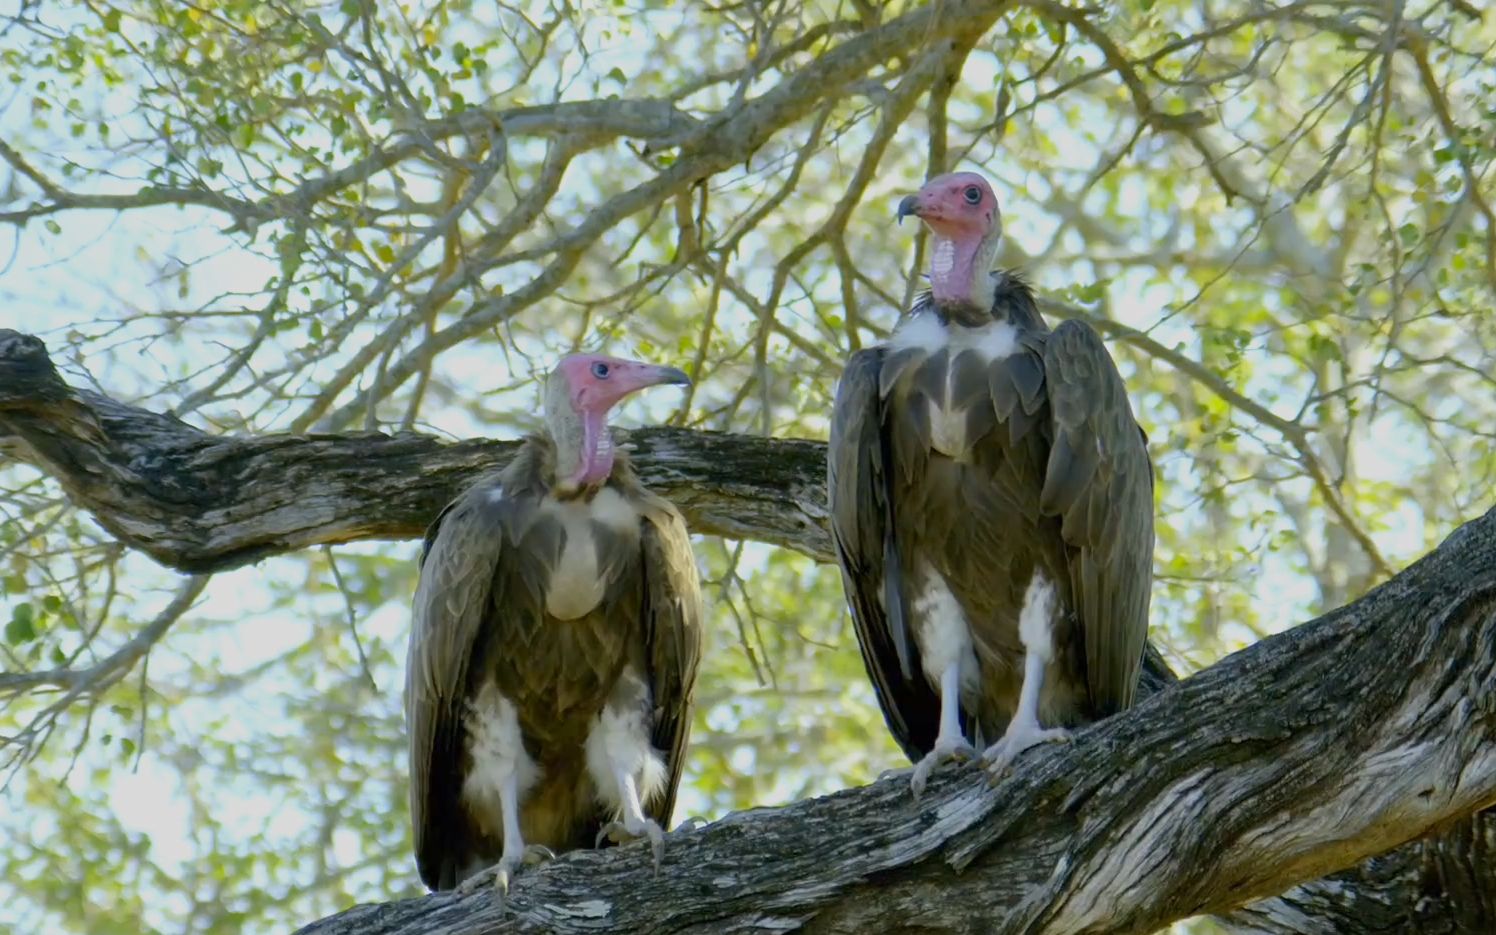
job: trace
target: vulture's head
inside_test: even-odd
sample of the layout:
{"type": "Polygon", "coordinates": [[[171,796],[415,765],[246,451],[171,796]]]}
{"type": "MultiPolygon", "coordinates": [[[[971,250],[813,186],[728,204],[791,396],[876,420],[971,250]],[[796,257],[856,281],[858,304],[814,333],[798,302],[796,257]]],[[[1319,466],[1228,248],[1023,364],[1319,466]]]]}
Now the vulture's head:
{"type": "Polygon", "coordinates": [[[912,215],[919,218],[938,236],[954,240],[980,240],[1001,233],[1001,217],[994,192],[984,177],[972,172],[958,172],[937,176],[926,183],[916,194],[905,197],[899,204],[897,215],[899,219],[912,215]]]}
{"type": "Polygon", "coordinates": [[[643,388],[663,384],[690,384],[690,378],[680,369],[595,354],[574,354],[561,359],[547,377],[545,393],[545,416],[548,428],[557,449],[557,471],[563,488],[573,490],[603,484],[611,473],[614,459],[612,441],[607,429],[607,413],[619,401],[643,388]]]}
{"type": "Polygon", "coordinates": [[[985,178],[974,172],[957,172],[940,175],[930,180],[915,194],[903,198],[898,206],[897,217],[916,216],[927,226],[933,236],[930,275],[932,290],[937,301],[968,301],[981,306],[990,301],[988,277],[1002,233],[1001,215],[994,192],[985,178]]]}

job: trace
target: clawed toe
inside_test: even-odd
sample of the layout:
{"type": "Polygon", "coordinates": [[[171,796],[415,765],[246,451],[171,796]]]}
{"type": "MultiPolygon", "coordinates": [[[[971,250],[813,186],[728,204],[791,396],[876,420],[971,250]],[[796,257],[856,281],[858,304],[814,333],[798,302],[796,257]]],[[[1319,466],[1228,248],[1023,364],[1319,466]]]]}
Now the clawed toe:
{"type": "Polygon", "coordinates": [[[1020,754],[1033,747],[1045,743],[1062,743],[1070,741],[1070,732],[1062,727],[1024,731],[1008,734],[983,752],[979,762],[989,775],[989,783],[995,785],[1009,770],[1020,754]]]}
{"type": "Polygon", "coordinates": [[[533,844],[526,847],[521,857],[521,863],[528,867],[535,867],[547,862],[555,860],[556,854],[549,848],[543,845],[533,844]]]}
{"type": "Polygon", "coordinates": [[[502,858],[499,862],[461,881],[456,888],[457,894],[464,896],[477,892],[491,883],[502,899],[506,897],[515,872],[525,859],[525,852],[502,858]]]}
{"type": "Polygon", "coordinates": [[[947,761],[964,761],[970,759],[976,752],[964,739],[950,744],[937,743],[936,747],[916,764],[910,780],[911,790],[916,800],[921,797],[926,787],[929,777],[936,767],[947,761]]]}
{"type": "Polygon", "coordinates": [[[646,837],[650,841],[655,875],[659,873],[663,857],[663,829],[653,820],[645,819],[642,823],[632,826],[623,821],[612,821],[603,826],[597,836],[595,845],[600,847],[605,839],[620,843],[646,837]]]}

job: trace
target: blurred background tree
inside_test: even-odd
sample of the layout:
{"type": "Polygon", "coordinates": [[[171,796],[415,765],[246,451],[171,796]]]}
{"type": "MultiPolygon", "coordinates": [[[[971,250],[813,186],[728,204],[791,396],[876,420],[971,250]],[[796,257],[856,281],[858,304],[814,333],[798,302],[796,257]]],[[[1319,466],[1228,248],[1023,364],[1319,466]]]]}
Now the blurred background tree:
{"type": "MultiPolygon", "coordinates": [[[[1491,503],[1496,415],[1495,18],[1463,2],[1126,2],[1091,8],[1059,2],[866,3],[856,0],[705,4],[665,0],[541,3],[17,0],[0,17],[0,324],[43,336],[69,380],[224,433],[391,430],[512,437],[537,426],[535,378],[558,353],[587,347],[681,364],[698,379],[684,400],[632,404],[621,420],[821,439],[838,366],[848,351],[881,338],[919,285],[921,235],[890,225],[896,199],[939,170],[974,168],[996,180],[1008,233],[1001,262],[1024,269],[1046,294],[1049,317],[1087,317],[1110,338],[1149,436],[1160,482],[1154,637],[1183,672],[1358,594],[1491,503]]],[[[278,931],[350,904],[418,893],[408,842],[400,688],[415,544],[361,543],[275,557],[231,573],[183,578],[118,544],[0,434],[0,621],[3,783],[0,921],[22,931],[278,931]]],[[[834,568],[758,543],[697,538],[713,625],[678,818],[796,799],[868,780],[899,763],[866,685],[834,568]]]]}

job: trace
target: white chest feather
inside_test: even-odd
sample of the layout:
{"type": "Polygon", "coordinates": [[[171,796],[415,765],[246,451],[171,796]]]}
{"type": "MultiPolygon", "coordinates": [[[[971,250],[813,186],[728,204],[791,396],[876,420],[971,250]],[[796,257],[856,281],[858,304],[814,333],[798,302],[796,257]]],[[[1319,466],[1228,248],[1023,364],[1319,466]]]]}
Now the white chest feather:
{"type": "Polygon", "coordinates": [[[953,458],[962,458],[969,446],[966,411],[955,404],[956,359],[967,353],[976,354],[983,365],[1004,359],[1019,351],[1018,331],[1014,325],[1006,321],[995,321],[976,328],[943,325],[934,314],[925,313],[908,320],[899,327],[889,341],[890,349],[895,351],[917,348],[930,355],[947,348],[950,352],[942,388],[938,396],[928,399],[931,449],[953,458]]]}
{"type": "Polygon", "coordinates": [[[941,400],[931,400],[929,404],[930,448],[953,459],[960,459],[969,447],[967,436],[967,416],[964,410],[956,408],[951,404],[948,380],[945,399],[941,400]]]}
{"type": "Polygon", "coordinates": [[[611,488],[604,488],[590,502],[570,501],[553,501],[545,507],[565,527],[566,539],[559,561],[553,569],[547,588],[546,603],[548,613],[561,620],[577,619],[592,611],[606,594],[611,566],[598,552],[599,545],[592,523],[597,522],[630,538],[637,536],[639,517],[632,504],[611,488]]]}

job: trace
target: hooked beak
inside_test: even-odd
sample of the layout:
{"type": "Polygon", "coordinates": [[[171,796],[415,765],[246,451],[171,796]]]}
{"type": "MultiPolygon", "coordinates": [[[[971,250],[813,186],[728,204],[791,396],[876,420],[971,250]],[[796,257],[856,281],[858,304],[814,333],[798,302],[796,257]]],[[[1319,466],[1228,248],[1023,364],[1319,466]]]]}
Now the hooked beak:
{"type": "Polygon", "coordinates": [[[919,196],[917,194],[904,197],[899,203],[896,215],[897,222],[901,223],[906,216],[920,216],[919,196]]]}
{"type": "Polygon", "coordinates": [[[678,368],[652,365],[646,373],[647,382],[642,385],[658,385],[662,384],[691,385],[692,381],[686,373],[678,368]]]}
{"type": "Polygon", "coordinates": [[[613,375],[604,383],[595,386],[589,399],[591,405],[604,412],[623,399],[645,388],[665,384],[688,385],[692,382],[685,372],[677,368],[635,361],[617,361],[614,365],[613,375]]]}

